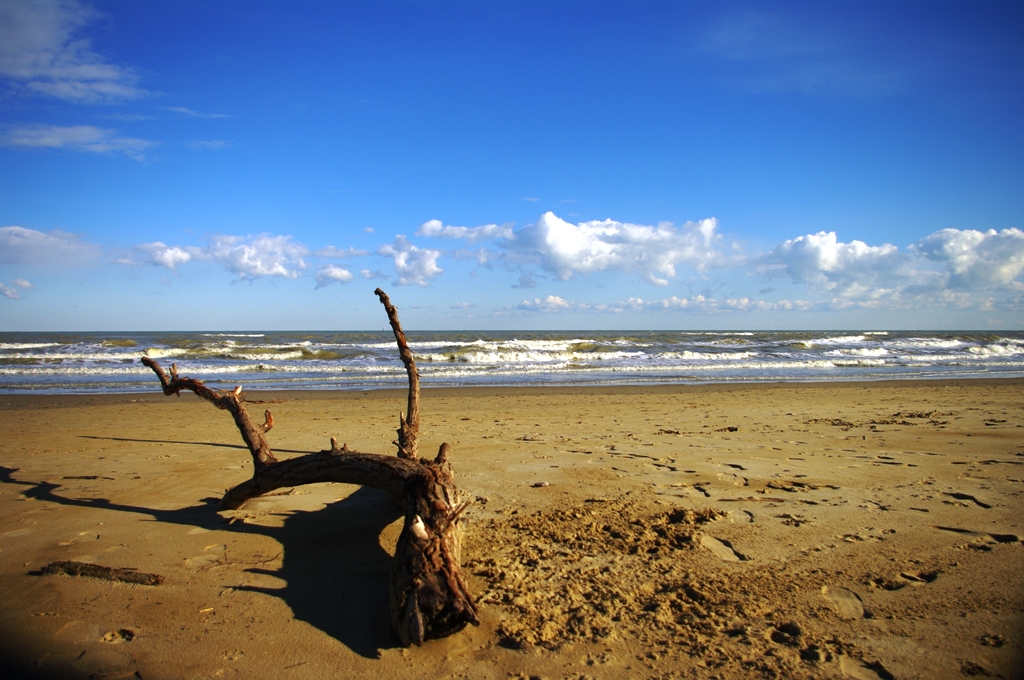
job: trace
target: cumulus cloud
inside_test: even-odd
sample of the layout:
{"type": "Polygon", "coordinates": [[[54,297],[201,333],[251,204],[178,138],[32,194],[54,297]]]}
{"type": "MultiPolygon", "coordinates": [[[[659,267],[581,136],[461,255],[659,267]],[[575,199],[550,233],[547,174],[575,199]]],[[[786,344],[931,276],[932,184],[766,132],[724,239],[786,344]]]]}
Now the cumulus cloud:
{"type": "Polygon", "coordinates": [[[46,233],[17,226],[0,227],[0,264],[39,265],[67,264],[89,260],[97,257],[100,253],[99,247],[81,240],[78,236],[57,230],[46,233]]]}
{"type": "Polygon", "coordinates": [[[373,271],[366,269],[360,270],[360,275],[369,280],[382,279],[386,279],[387,275],[383,273],[380,269],[373,271]]]}
{"type": "Polygon", "coordinates": [[[455,239],[462,239],[472,243],[480,240],[493,239],[510,239],[513,235],[512,226],[505,225],[490,224],[471,228],[462,226],[447,226],[437,219],[428,221],[421,225],[416,234],[420,236],[455,239]]]}
{"type": "MultiPolygon", "coordinates": [[[[534,263],[563,280],[582,274],[610,271],[635,272],[651,283],[665,285],[677,275],[676,267],[686,263],[701,272],[725,259],[716,246],[720,239],[716,232],[717,224],[713,218],[694,223],[688,222],[680,227],[667,222],[652,226],[634,224],[607,219],[574,224],[561,219],[552,212],[546,212],[534,223],[516,231],[509,225],[490,224],[477,227],[446,226],[440,220],[431,220],[423,224],[416,233],[421,236],[456,239],[468,241],[493,240],[504,250],[498,256],[485,249],[474,254],[482,263],[497,258],[521,264],[534,263]]],[[[520,287],[528,287],[533,275],[528,275],[520,283],[520,287]]]]}
{"type": "Polygon", "coordinates": [[[18,84],[27,91],[71,101],[87,103],[110,103],[144,96],[146,92],[137,86],[138,78],[134,70],[112,63],[93,51],[89,40],[81,36],[82,30],[100,16],[98,12],[73,0],[6,0],[0,4],[0,76],[18,84]]]}
{"type": "Polygon", "coordinates": [[[241,279],[253,279],[268,276],[276,276],[293,279],[299,277],[306,264],[303,258],[309,253],[305,246],[292,241],[290,236],[278,236],[267,234],[253,236],[214,235],[206,247],[180,246],[169,246],[161,242],[148,243],[133,247],[131,256],[115,260],[118,264],[162,266],[174,270],[179,266],[194,260],[208,261],[220,264],[241,279]]]}
{"type": "Polygon", "coordinates": [[[251,237],[227,236],[222,235],[214,237],[209,245],[198,254],[203,259],[208,259],[222,264],[230,271],[243,279],[248,279],[269,276],[279,276],[285,278],[298,278],[302,269],[306,267],[303,257],[309,252],[305,247],[292,241],[290,236],[274,236],[267,233],[251,237]]]}
{"type": "Polygon", "coordinates": [[[117,136],[117,131],[88,125],[70,126],[34,125],[14,126],[5,126],[0,137],[0,145],[17,148],[67,148],[74,151],[109,154],[122,153],[135,160],[143,160],[143,151],[156,143],[147,140],[117,136]]]}
{"type": "Polygon", "coordinates": [[[539,312],[562,312],[580,308],[580,305],[568,302],[559,296],[549,295],[543,298],[535,298],[532,300],[525,300],[516,307],[521,310],[539,312]]]}
{"type": "Polygon", "coordinates": [[[937,231],[902,251],[894,245],[871,246],[859,241],[839,242],[834,232],[821,232],[788,240],[771,251],[752,260],[752,272],[769,277],[786,277],[832,295],[831,307],[903,308],[918,305],[993,308],[1002,304],[1018,304],[1012,296],[999,296],[1000,291],[1024,291],[1021,275],[1024,270],[1024,232],[1018,229],[978,231],[948,228],[937,231]]]}
{"type": "Polygon", "coordinates": [[[520,254],[538,261],[543,268],[564,281],[578,274],[606,271],[637,272],[650,282],[659,285],[667,285],[668,279],[676,276],[676,266],[686,263],[702,271],[723,258],[715,246],[718,239],[715,219],[706,219],[696,223],[688,222],[680,228],[668,223],[650,226],[620,222],[609,219],[572,224],[561,219],[551,212],[547,212],[536,222],[515,233],[508,247],[520,254]]]}
{"type": "Polygon", "coordinates": [[[1024,289],[1024,284],[1017,280],[1024,268],[1024,231],[1014,228],[998,231],[991,229],[985,232],[974,230],[958,230],[949,228],[940,230],[913,245],[913,251],[931,261],[945,263],[949,288],[956,290],[984,290],[1007,287],[1019,290],[1024,289]]]}
{"type": "Polygon", "coordinates": [[[353,280],[353,275],[349,270],[332,265],[330,265],[320,270],[316,275],[316,288],[322,288],[336,282],[348,283],[353,280]]]}
{"type": "Polygon", "coordinates": [[[907,285],[912,274],[907,267],[907,258],[895,245],[870,246],[858,239],[847,243],[839,242],[835,232],[821,232],[789,239],[756,261],[756,271],[767,276],[787,276],[796,282],[807,284],[845,298],[877,297],[892,294],[894,290],[907,285]]]}
{"type": "Polygon", "coordinates": [[[378,249],[377,254],[393,257],[395,270],[398,275],[397,285],[409,285],[428,286],[431,279],[436,278],[444,271],[437,266],[437,260],[442,254],[440,250],[422,249],[411,244],[404,235],[397,235],[393,244],[384,246],[378,249]]]}
{"type": "Polygon", "coordinates": [[[132,256],[116,259],[115,263],[132,265],[147,264],[164,267],[174,270],[180,265],[189,262],[193,257],[192,251],[199,251],[194,248],[188,249],[175,246],[168,246],[160,241],[134,246],[132,256]]]}
{"type": "Polygon", "coordinates": [[[12,300],[19,299],[22,297],[20,292],[18,291],[16,287],[7,286],[4,282],[0,281],[0,294],[7,298],[12,300]]]}

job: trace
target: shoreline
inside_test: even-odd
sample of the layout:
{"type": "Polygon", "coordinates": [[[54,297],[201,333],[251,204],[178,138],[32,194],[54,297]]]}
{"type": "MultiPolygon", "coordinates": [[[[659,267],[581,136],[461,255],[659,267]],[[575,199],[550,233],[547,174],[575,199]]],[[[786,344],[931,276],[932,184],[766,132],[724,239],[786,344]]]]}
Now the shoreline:
{"type": "MultiPolygon", "coordinates": [[[[865,380],[836,380],[749,382],[656,383],[651,384],[515,385],[445,386],[421,385],[421,403],[433,395],[449,397],[498,396],[510,394],[535,395],[634,394],[671,394],[679,392],[720,392],[767,389],[859,389],[870,386],[879,388],[900,387],[914,388],[963,386],[970,387],[994,384],[1024,385],[1024,377],[989,377],[985,378],[921,378],[865,380]]],[[[78,401],[113,402],[125,402],[161,401],[167,399],[157,384],[152,391],[109,392],[97,393],[0,393],[0,409],[10,406],[22,407],[24,402],[39,400],[52,400],[54,405],[73,404],[78,401]]],[[[243,387],[243,394],[254,396],[253,404],[259,401],[273,402],[299,398],[313,400],[364,398],[369,395],[387,399],[408,394],[408,387],[372,387],[345,389],[297,389],[247,390],[243,387]]],[[[193,394],[183,392],[181,398],[197,399],[193,394]]]]}
{"type": "MultiPolygon", "coordinates": [[[[0,395],[0,664],[46,677],[292,677],[303,680],[341,673],[351,677],[630,677],[955,678],[967,673],[1012,676],[1024,661],[1024,378],[632,386],[424,388],[421,395],[421,450],[426,456],[448,441],[457,485],[470,500],[462,571],[479,603],[482,625],[408,651],[397,646],[387,617],[391,554],[402,522],[382,492],[338,484],[308,485],[251,501],[238,511],[218,510],[216,498],[251,474],[250,458],[228,414],[188,393],[180,399],[153,392],[94,395],[0,395]],[[40,575],[39,569],[55,560],[73,560],[165,576],[161,586],[119,584],[81,577],[40,575]]],[[[388,454],[408,390],[248,392],[252,410],[273,409],[275,425],[267,440],[282,457],[323,449],[333,435],[355,450],[388,454]]]]}

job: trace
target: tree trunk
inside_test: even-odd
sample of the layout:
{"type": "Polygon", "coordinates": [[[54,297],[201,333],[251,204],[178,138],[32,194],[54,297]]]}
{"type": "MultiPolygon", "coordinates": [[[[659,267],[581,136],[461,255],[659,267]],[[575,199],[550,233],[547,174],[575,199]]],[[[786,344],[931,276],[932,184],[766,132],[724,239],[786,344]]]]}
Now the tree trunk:
{"type": "Polygon", "coordinates": [[[396,456],[354,452],[332,438],[330,449],[278,462],[264,437],[274,423],[270,410],[266,410],[264,424],[254,424],[243,404],[240,386],[231,391],[210,389],[200,380],[178,376],[176,365],[172,365],[169,376],[155,360],[144,357],[141,362],[155,372],[167,396],[189,390],[219,408],[230,411],[255,464],[252,478],[226,491],[222,501],[227,508],[238,508],[249,500],[278,488],[323,482],[336,482],[382,488],[405,510],[404,526],[398,541],[390,589],[392,625],[403,645],[419,644],[428,639],[447,636],[464,628],[466,624],[478,625],[477,610],[460,573],[460,515],[468,504],[460,499],[448,457],[449,445],[442,444],[435,459],[419,458],[417,443],[419,424],[419,376],[396,311],[386,294],[379,288],[375,291],[387,312],[409,380],[408,412],[400,417],[396,456]]]}

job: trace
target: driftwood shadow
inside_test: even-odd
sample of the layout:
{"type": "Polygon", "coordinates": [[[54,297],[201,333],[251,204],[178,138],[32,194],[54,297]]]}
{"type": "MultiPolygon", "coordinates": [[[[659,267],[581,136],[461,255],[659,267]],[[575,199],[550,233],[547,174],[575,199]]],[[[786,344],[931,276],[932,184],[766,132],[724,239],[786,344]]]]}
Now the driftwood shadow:
{"type": "Polygon", "coordinates": [[[15,475],[17,468],[0,467],[0,483],[22,486],[21,494],[36,500],[68,506],[147,515],[159,522],[205,529],[268,536],[283,546],[281,569],[246,569],[250,573],[271,575],[285,582],[281,588],[234,587],[239,590],[280,598],[292,611],[296,619],[304,621],[366,658],[379,658],[381,650],[400,647],[389,620],[389,585],[394,559],[380,544],[381,532],[403,515],[384,491],[362,486],[347,497],[316,511],[290,511],[280,528],[242,522],[229,524],[215,511],[221,499],[207,498],[194,505],[172,510],[165,510],[112,502],[104,498],[76,499],[56,493],[61,484],[20,480],[15,475]]]}

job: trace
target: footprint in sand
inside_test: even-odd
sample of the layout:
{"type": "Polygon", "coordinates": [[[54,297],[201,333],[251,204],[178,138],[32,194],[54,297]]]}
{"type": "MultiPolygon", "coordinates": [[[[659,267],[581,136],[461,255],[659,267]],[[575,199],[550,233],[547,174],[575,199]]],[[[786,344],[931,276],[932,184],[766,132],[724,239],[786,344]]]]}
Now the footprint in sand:
{"type": "Polygon", "coordinates": [[[844,656],[840,658],[840,670],[846,676],[860,680],[893,680],[894,676],[885,669],[880,662],[870,663],[852,657],[844,656]]]}
{"type": "Polygon", "coordinates": [[[844,588],[838,587],[831,587],[827,586],[822,586],[821,593],[835,608],[840,618],[846,620],[854,620],[864,618],[865,614],[863,604],[859,596],[854,592],[844,588]]]}
{"type": "Polygon", "coordinates": [[[707,535],[701,536],[701,545],[709,550],[722,560],[732,562],[745,561],[750,559],[734,549],[729,541],[722,539],[718,539],[707,535]]]}
{"type": "Polygon", "coordinates": [[[203,553],[189,558],[185,561],[186,566],[194,568],[202,568],[224,561],[226,554],[226,545],[220,544],[214,544],[206,547],[203,553]]]}
{"type": "Polygon", "coordinates": [[[100,535],[91,531],[83,531],[78,533],[78,535],[68,540],[59,542],[58,545],[62,546],[66,546],[87,541],[96,541],[100,539],[100,535]]]}

